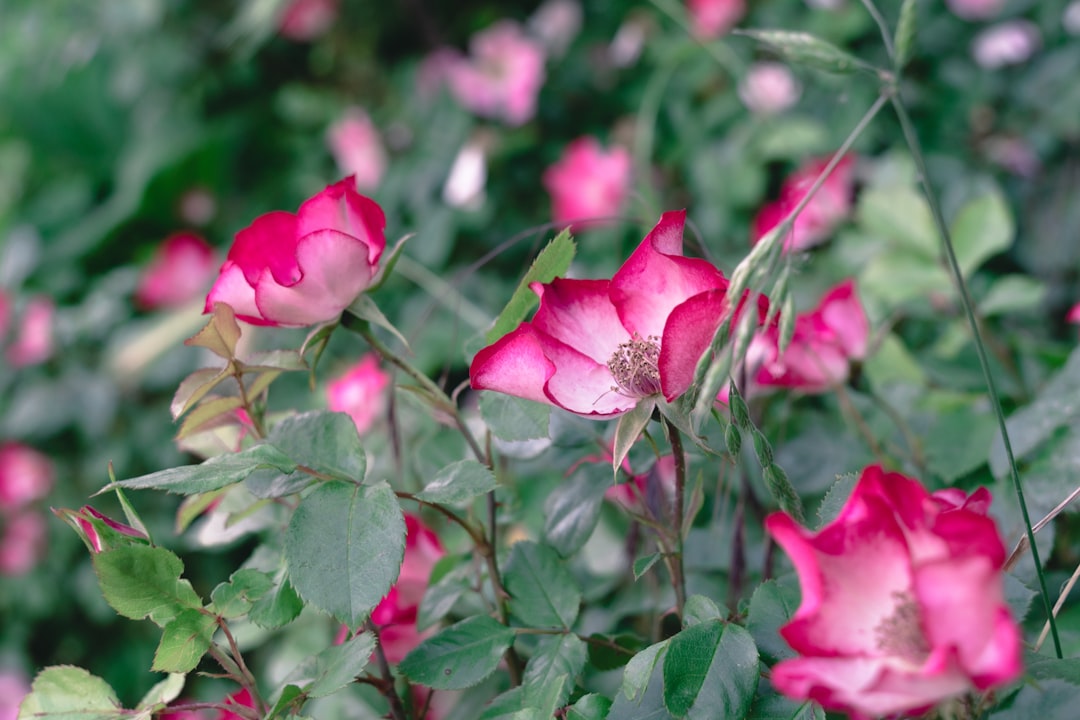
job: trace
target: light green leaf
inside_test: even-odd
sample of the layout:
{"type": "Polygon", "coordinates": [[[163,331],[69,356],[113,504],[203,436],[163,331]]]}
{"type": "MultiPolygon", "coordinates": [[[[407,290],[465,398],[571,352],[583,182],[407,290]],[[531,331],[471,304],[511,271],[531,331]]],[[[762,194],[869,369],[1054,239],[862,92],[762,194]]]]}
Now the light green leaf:
{"type": "Polygon", "coordinates": [[[606,720],[613,701],[601,695],[590,693],[579,698],[577,702],[568,708],[566,720],[606,720]]]}
{"type": "Polygon", "coordinates": [[[136,709],[147,709],[163,707],[177,698],[182,691],[186,681],[186,675],[178,673],[169,674],[168,678],[156,684],[147,692],[139,703],[136,709]]]}
{"type": "Polygon", "coordinates": [[[204,368],[195,371],[181,381],[175,393],[169,409],[173,419],[177,419],[218,385],[230,376],[227,368],[204,368]]]}
{"type": "Polygon", "coordinates": [[[755,696],[759,675],[758,651],[750,634],[740,626],[714,621],[690,626],[671,638],[663,667],[665,705],[673,715],[694,720],[710,718],[743,718],[747,713],[755,696]]]}
{"type": "Polygon", "coordinates": [[[493,435],[505,441],[519,441],[548,438],[549,434],[549,422],[552,406],[491,391],[481,391],[478,396],[481,415],[493,435]]]}
{"type": "Polygon", "coordinates": [[[78,667],[68,666],[55,666],[43,669],[33,681],[31,691],[23,700],[18,713],[18,720],[115,720],[126,715],[111,687],[103,680],[78,667]]]}
{"type": "Polygon", "coordinates": [[[105,599],[119,614],[131,619],[142,619],[147,617],[162,627],[185,609],[200,609],[202,602],[187,580],[180,579],[184,566],[179,557],[164,548],[141,545],[130,545],[94,554],[92,560],[105,599]]]}
{"type": "Polygon", "coordinates": [[[819,507],[817,513],[820,522],[819,527],[823,527],[834,520],[839,514],[852,493],[860,475],[853,473],[848,473],[838,477],[836,482],[828,490],[819,507]]]}
{"type": "Polygon", "coordinates": [[[301,354],[296,350],[279,350],[255,352],[244,358],[244,365],[242,369],[245,373],[266,370],[295,371],[305,371],[309,369],[301,354]]]}
{"type": "Polygon", "coordinates": [[[572,262],[576,249],[568,228],[561,232],[540,252],[514,292],[510,300],[486,335],[487,344],[491,344],[517,327],[538,303],[538,298],[529,286],[532,282],[549,283],[556,277],[564,275],[572,262]]]}
{"type": "Polygon", "coordinates": [[[553,549],[528,541],[522,541],[514,544],[502,579],[510,596],[510,612],[531,627],[571,627],[577,616],[582,596],[578,583],[565,567],[553,549]]]}
{"type": "Polygon", "coordinates": [[[272,574],[249,568],[235,571],[228,581],[220,584],[212,591],[211,596],[214,612],[226,618],[234,618],[246,614],[251,608],[254,602],[258,600],[270,590],[273,584],[272,574]]]}
{"type": "Polygon", "coordinates": [[[665,640],[648,647],[635,655],[627,664],[624,670],[623,679],[620,692],[631,701],[637,701],[647,685],[655,665],[667,652],[669,640],[665,640]]]}
{"type": "Polygon", "coordinates": [[[525,703],[529,706],[539,707],[547,711],[541,699],[553,699],[555,708],[565,705],[575,684],[576,679],[581,673],[588,658],[587,648],[584,642],[572,633],[544,639],[537,651],[530,659],[526,668],[523,680],[525,703]]]}
{"type": "Polygon", "coordinates": [[[513,642],[515,635],[513,630],[502,625],[487,615],[477,615],[444,629],[434,636],[425,640],[405,657],[398,667],[399,671],[412,680],[428,687],[445,690],[456,690],[465,689],[478,683],[494,672],[504,653],[513,642]]]}
{"type": "Polygon", "coordinates": [[[964,275],[968,276],[989,258],[1011,247],[1015,231],[1015,226],[1011,211],[1004,197],[999,192],[991,192],[966,203],[960,210],[950,228],[950,232],[957,258],[964,275]]]}
{"type": "Polygon", "coordinates": [[[211,396],[206,398],[185,417],[177,434],[177,439],[183,439],[188,437],[201,429],[209,423],[243,406],[244,402],[239,396],[211,396]]]}
{"type": "Polygon", "coordinates": [[[321,652],[313,658],[314,681],[306,689],[307,696],[314,698],[324,697],[340,690],[353,682],[354,678],[360,674],[367,665],[376,644],[374,636],[365,632],[354,637],[341,645],[331,647],[321,652]]]}
{"type": "Polygon", "coordinates": [[[911,187],[903,185],[892,185],[883,187],[870,187],[860,193],[857,209],[857,217],[860,225],[875,236],[889,240],[892,247],[907,250],[928,265],[937,263],[940,256],[940,240],[929,206],[923,195],[911,187]]]}
{"type": "Polygon", "coordinates": [[[764,30],[737,30],[734,34],[750,37],[766,45],[785,59],[793,63],[836,74],[844,74],[853,72],[861,67],[866,67],[864,62],[826,41],[808,33],[783,30],[762,29],[764,30]]]}
{"type": "Polygon", "coordinates": [[[779,629],[789,621],[797,608],[799,603],[800,594],[798,586],[789,576],[781,580],[770,580],[758,586],[751,597],[747,621],[747,627],[763,655],[770,660],[776,661],[790,657],[794,654],[786,642],[779,634],[779,629]]]}
{"type": "Polygon", "coordinates": [[[285,535],[285,551],[292,583],[301,597],[351,627],[357,627],[389,590],[398,575],[404,552],[406,531],[402,512],[392,489],[384,482],[369,487],[343,482],[328,482],[303,499],[294,513],[285,535]]]}
{"type": "Polygon", "coordinates": [[[161,640],[156,651],[151,669],[158,672],[187,673],[195,668],[210,646],[217,624],[213,615],[193,609],[187,609],[182,611],[164,626],[161,640]]]}
{"type": "Polygon", "coordinates": [[[262,597],[255,601],[249,612],[249,619],[258,626],[267,629],[279,628],[291,622],[298,616],[303,608],[303,603],[290,582],[285,571],[281,569],[275,577],[273,585],[262,597]]]}
{"type": "Polygon", "coordinates": [[[978,304],[978,312],[983,318],[1015,313],[1037,312],[1045,300],[1047,292],[1046,285],[1040,280],[1024,275],[1007,275],[995,279],[978,304]]]}
{"type": "Polygon", "coordinates": [[[644,398],[637,403],[633,409],[619,417],[617,424],[613,443],[612,456],[612,465],[613,473],[617,474],[622,464],[632,447],[637,441],[651,420],[656,404],[652,398],[644,398]]]}
{"type": "Polygon", "coordinates": [[[695,594],[689,597],[685,604],[683,615],[683,626],[687,627],[705,622],[722,619],[726,613],[712,600],[702,595],[695,594]]]}
{"type": "Polygon", "coordinates": [[[221,455],[210,459],[201,464],[172,468],[127,480],[111,483],[103,491],[116,487],[132,489],[157,489],[172,493],[190,495],[219,489],[240,481],[259,468],[268,467],[288,473],[295,471],[295,464],[275,446],[263,443],[238,453],[221,455]]]}
{"type": "Polygon", "coordinates": [[[323,411],[313,411],[290,417],[276,424],[269,434],[268,441],[293,461],[296,465],[310,468],[323,475],[338,479],[362,483],[366,470],[366,457],[355,423],[348,414],[323,411]]]}
{"type": "Polygon", "coordinates": [[[348,307],[347,311],[358,318],[376,326],[381,327],[389,332],[411,353],[411,349],[406,339],[394,325],[389,321],[370,296],[366,293],[357,297],[355,301],[348,307]]]}
{"type": "Polygon", "coordinates": [[[494,489],[498,484],[492,471],[475,460],[462,460],[443,467],[416,497],[428,503],[453,505],[466,503],[477,497],[494,489]]]}

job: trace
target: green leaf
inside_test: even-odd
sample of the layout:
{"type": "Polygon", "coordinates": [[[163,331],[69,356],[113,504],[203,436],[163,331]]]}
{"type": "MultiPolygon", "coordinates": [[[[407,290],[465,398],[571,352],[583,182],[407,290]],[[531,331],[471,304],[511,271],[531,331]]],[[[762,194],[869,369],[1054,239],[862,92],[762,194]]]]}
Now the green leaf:
{"type": "Polygon", "coordinates": [[[254,602],[258,600],[271,589],[273,583],[272,574],[249,568],[235,571],[228,581],[220,584],[211,592],[214,613],[226,618],[234,618],[246,614],[251,608],[254,602]]]}
{"type": "Polygon", "coordinates": [[[1042,720],[1074,720],[1080,700],[1080,686],[1060,679],[1042,679],[1036,684],[1024,684],[1010,701],[989,715],[994,720],[1031,720],[1035,718],[1042,720]]]}
{"type": "Polygon", "coordinates": [[[218,385],[230,376],[227,368],[204,368],[195,371],[181,381],[175,393],[170,406],[170,410],[173,420],[177,419],[218,385]]]}
{"type": "Polygon", "coordinates": [[[439,577],[425,589],[417,614],[416,625],[418,630],[423,630],[447,616],[461,597],[467,593],[473,592],[471,563],[467,561],[463,563],[459,556],[446,556],[437,562],[432,571],[432,579],[439,577]],[[452,569],[444,570],[445,566],[452,569]]]}
{"type": "Polygon", "coordinates": [[[544,524],[543,536],[547,544],[563,557],[569,557],[581,549],[592,534],[598,522],[605,491],[611,486],[610,474],[591,472],[587,465],[582,465],[569,481],[561,483],[549,494],[544,507],[544,524]]]}
{"type": "Polygon", "coordinates": [[[383,328],[389,332],[411,353],[411,349],[406,339],[394,325],[389,321],[369,295],[365,293],[357,297],[355,301],[348,307],[347,311],[354,316],[371,324],[383,328]]]}
{"type": "Polygon", "coordinates": [[[812,701],[805,701],[799,702],[774,693],[768,693],[756,697],[749,714],[744,720],[827,720],[825,711],[817,704],[812,701]]]}
{"type": "Polygon", "coordinates": [[[143,697],[138,704],[137,709],[159,709],[176,699],[182,691],[186,681],[186,674],[173,673],[168,678],[154,685],[143,697]]]}
{"type": "Polygon", "coordinates": [[[105,599],[119,614],[131,619],[142,619],[147,617],[162,627],[185,609],[200,609],[202,602],[187,580],[180,579],[184,566],[179,557],[164,548],[139,545],[130,545],[94,554],[92,559],[105,599]]]}
{"type": "Polygon", "coordinates": [[[245,488],[254,496],[261,499],[271,499],[290,496],[301,492],[320,481],[308,472],[300,471],[285,474],[275,469],[265,468],[254,471],[244,481],[245,488]]]}
{"type": "Polygon", "coordinates": [[[685,604],[683,615],[683,626],[687,627],[705,622],[722,619],[726,615],[726,611],[722,611],[714,601],[702,595],[695,594],[689,597],[685,604]]]}
{"type": "Polygon", "coordinates": [[[303,608],[303,602],[289,581],[285,570],[280,570],[275,577],[272,586],[262,597],[255,601],[249,612],[249,619],[258,626],[265,629],[272,629],[281,627],[291,622],[299,615],[303,608]]]}
{"type": "Polygon", "coordinates": [[[313,658],[312,666],[314,681],[304,690],[310,698],[326,697],[348,686],[366,667],[376,644],[374,635],[364,632],[339,645],[327,648],[313,658]]]}
{"type": "Polygon", "coordinates": [[[1015,232],[1015,223],[1007,202],[999,192],[991,192],[966,203],[960,210],[951,226],[950,232],[959,264],[965,276],[969,275],[989,258],[1002,252],[1011,246],[1015,232]]]}
{"type": "Polygon", "coordinates": [[[859,475],[851,472],[838,477],[836,482],[829,488],[818,509],[817,514],[820,522],[819,527],[823,527],[834,520],[843,508],[858,482],[859,475]]]}
{"type": "Polygon", "coordinates": [[[241,335],[241,329],[236,319],[234,310],[227,303],[215,302],[213,306],[213,313],[207,325],[192,337],[184,341],[185,345],[205,348],[226,360],[234,359],[236,345],[241,335]]]}
{"type": "Polygon", "coordinates": [[[295,464],[275,446],[263,443],[241,452],[214,457],[201,464],[168,469],[107,485],[102,492],[115,486],[130,489],[157,489],[172,493],[190,495],[219,489],[240,481],[259,468],[268,467],[288,473],[295,471],[295,464]]]}
{"type": "Polygon", "coordinates": [[[187,673],[195,668],[210,646],[217,624],[213,615],[194,609],[187,609],[182,611],[164,626],[161,640],[156,651],[151,669],[158,672],[187,673]]]}
{"type": "Polygon", "coordinates": [[[502,625],[487,615],[479,615],[464,620],[444,629],[434,636],[425,640],[407,655],[398,666],[399,671],[412,680],[428,687],[444,690],[459,690],[473,686],[489,676],[496,669],[504,653],[513,642],[515,635],[513,630],[502,625]]]}
{"type": "Polygon", "coordinates": [[[302,720],[302,718],[297,714],[306,702],[308,698],[297,685],[287,684],[283,689],[278,699],[274,704],[266,720],[276,720],[285,716],[287,713],[290,720],[302,720]]]}
{"type": "Polygon", "coordinates": [[[525,701],[526,705],[539,706],[540,699],[554,695],[554,709],[565,705],[578,677],[584,668],[588,655],[586,644],[575,635],[565,634],[544,639],[537,651],[530,659],[526,668],[523,680],[525,701]]]}
{"type": "Polygon", "coordinates": [[[71,666],[54,666],[43,669],[33,681],[31,691],[23,700],[18,713],[18,720],[36,720],[42,718],[53,720],[113,720],[126,716],[114,691],[105,681],[80,668],[71,666]]]}
{"type": "Polygon", "coordinates": [[[649,555],[637,558],[634,560],[632,569],[635,580],[638,580],[643,576],[654,566],[656,562],[662,558],[662,553],[653,553],[649,555]]]}
{"type": "Polygon", "coordinates": [[[619,417],[613,442],[612,457],[612,465],[613,473],[617,474],[622,464],[632,447],[637,441],[651,420],[656,404],[652,398],[644,398],[637,403],[633,409],[619,417]]]}
{"type": "Polygon", "coordinates": [[[628,633],[609,635],[594,633],[589,637],[593,642],[588,643],[589,662],[593,668],[603,671],[623,667],[645,646],[645,642],[637,635],[628,633]],[[615,648],[622,648],[622,651],[615,648]]]}
{"type": "Polygon", "coordinates": [[[183,439],[195,433],[208,424],[244,405],[243,399],[238,396],[228,396],[220,397],[212,396],[206,398],[192,411],[185,418],[177,434],[177,439],[183,439]]]}
{"type": "Polygon", "coordinates": [[[795,654],[779,634],[779,629],[789,621],[799,605],[800,593],[798,585],[789,576],[779,580],[770,580],[758,586],[751,597],[747,620],[747,628],[753,637],[761,653],[772,662],[791,657],[795,654]]]}
{"type": "Polygon", "coordinates": [[[564,567],[561,560],[553,549],[528,541],[522,541],[514,544],[503,577],[504,583],[510,596],[510,609],[513,614],[530,627],[571,627],[577,616],[582,597],[581,592],[575,579],[564,567]]]}
{"type": "Polygon", "coordinates": [[[605,720],[612,705],[612,701],[605,697],[594,693],[590,693],[579,698],[567,711],[566,720],[605,720]]]}
{"type": "Polygon", "coordinates": [[[750,634],[740,626],[713,621],[688,627],[672,637],[663,663],[664,693],[664,704],[673,715],[691,720],[720,717],[725,718],[743,718],[747,713],[755,696],[759,675],[759,661],[757,649],[750,634]]]}
{"type": "Polygon", "coordinates": [[[852,73],[857,69],[867,67],[862,61],[828,42],[808,33],[783,30],[735,30],[734,34],[750,37],[766,45],[788,61],[816,69],[838,74],[852,73]]]}
{"type": "Polygon", "coordinates": [[[351,627],[357,627],[388,592],[398,575],[404,554],[406,529],[402,513],[393,490],[384,482],[369,487],[342,482],[328,482],[303,499],[295,511],[285,534],[285,550],[291,581],[301,597],[351,627]]]}
{"type": "Polygon", "coordinates": [[[910,251],[928,266],[937,264],[939,256],[939,238],[930,208],[923,195],[911,187],[904,185],[893,185],[886,187],[870,187],[860,193],[857,210],[859,224],[874,235],[891,241],[892,246],[910,251]]]}
{"type": "Polygon", "coordinates": [[[638,700],[648,684],[649,679],[657,662],[663,658],[668,648],[669,640],[665,640],[648,647],[635,655],[627,664],[624,670],[620,693],[632,701],[638,700]]]}
{"type": "Polygon", "coordinates": [[[426,502],[437,504],[454,505],[467,503],[476,497],[495,489],[497,482],[494,474],[485,466],[474,460],[460,460],[441,469],[416,497],[426,502]]]}
{"type": "Polygon", "coordinates": [[[568,228],[561,232],[540,252],[514,292],[510,300],[486,335],[486,343],[491,344],[517,327],[538,303],[538,298],[529,286],[532,282],[549,283],[556,277],[564,275],[572,262],[576,249],[568,228]]]}
{"type": "Polygon", "coordinates": [[[494,436],[506,441],[519,441],[548,438],[549,434],[549,422],[552,406],[491,391],[479,391],[479,405],[482,418],[494,436]]]}
{"type": "Polygon", "coordinates": [[[895,56],[894,64],[897,69],[903,68],[909,59],[915,35],[916,23],[916,0],[904,0],[900,12],[897,27],[894,38],[895,56]]]}
{"type": "Polygon", "coordinates": [[[309,369],[300,352],[296,350],[285,350],[279,349],[252,353],[244,358],[242,371],[246,373],[251,372],[258,372],[266,370],[293,371],[305,371],[309,369]]]}
{"type": "Polygon", "coordinates": [[[338,479],[362,483],[366,470],[366,456],[355,424],[348,414],[323,411],[313,411],[290,417],[275,425],[267,440],[298,465],[307,467],[323,475],[338,479]]]}
{"type": "Polygon", "coordinates": [[[1025,275],[1008,275],[995,278],[989,288],[978,303],[978,314],[985,318],[1001,315],[1024,312],[1038,312],[1044,303],[1047,293],[1047,287],[1042,281],[1025,275]]]}

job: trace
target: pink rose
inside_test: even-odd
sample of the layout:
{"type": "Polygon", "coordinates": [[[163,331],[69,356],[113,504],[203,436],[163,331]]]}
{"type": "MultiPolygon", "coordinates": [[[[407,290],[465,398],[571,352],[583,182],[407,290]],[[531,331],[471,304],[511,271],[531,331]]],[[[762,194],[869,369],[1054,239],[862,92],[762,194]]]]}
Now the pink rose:
{"type": "Polygon", "coordinates": [[[854,281],[849,278],[828,291],[815,309],[797,316],[791,341],[782,355],[778,353],[779,328],[774,325],[755,337],[748,352],[748,365],[758,368],[752,376],[752,384],[757,387],[793,387],[807,393],[819,393],[827,391],[848,379],[851,361],[865,358],[869,333],[869,323],[857,294],[854,281]]]}
{"type": "Polygon", "coordinates": [[[377,188],[386,168],[387,160],[379,133],[368,115],[363,109],[354,107],[348,109],[340,119],[330,126],[327,132],[326,140],[332,154],[340,170],[355,177],[357,189],[363,192],[372,192],[377,188]]]}
{"type": "Polygon", "coordinates": [[[205,312],[210,312],[214,302],[224,302],[233,307],[239,319],[258,325],[302,326],[333,320],[367,288],[376,272],[379,259],[385,247],[385,218],[381,208],[372,200],[355,192],[355,180],[350,177],[328,187],[301,205],[297,214],[277,211],[260,216],[248,227],[238,233],[206,302],[205,312]]]}
{"type": "Polygon", "coordinates": [[[467,59],[459,57],[450,62],[446,69],[448,83],[453,94],[464,107],[481,116],[502,120],[511,126],[521,125],[535,115],[538,95],[545,78],[544,64],[545,56],[543,47],[536,41],[526,36],[518,22],[503,20],[474,35],[470,42],[471,57],[467,59]]]}
{"type": "MultiPolygon", "coordinates": [[[[841,160],[819,190],[795,219],[791,230],[784,242],[785,252],[805,250],[826,241],[837,225],[850,214],[852,202],[854,158],[848,155],[841,160]]],[[[790,212],[800,203],[828,163],[827,157],[808,162],[785,180],[781,187],[779,199],[763,207],[754,221],[753,239],[755,243],[783,221],[790,212]]]]}
{"type": "Polygon", "coordinates": [[[31,689],[28,679],[22,672],[4,668],[0,673],[0,720],[16,720],[19,710],[19,706],[26,695],[30,693],[31,689]]]}
{"type": "MultiPolygon", "coordinates": [[[[676,481],[674,459],[674,455],[665,455],[657,459],[647,472],[632,476],[629,481],[614,485],[606,490],[604,495],[606,499],[623,507],[631,513],[650,515],[661,521],[668,520],[674,501],[676,481]]],[[[624,470],[629,468],[624,462],[624,470]]]]}
{"type": "Polygon", "coordinates": [[[33,569],[44,555],[47,538],[47,529],[44,518],[38,513],[33,511],[25,511],[0,520],[0,575],[21,576],[33,569]]]}
{"type": "MultiPolygon", "coordinates": [[[[542,180],[552,199],[552,213],[554,222],[562,224],[617,215],[629,191],[631,178],[631,157],[623,147],[615,147],[606,152],[595,138],[583,137],[572,142],[565,149],[560,160],[545,171],[542,180]]],[[[577,222],[573,227],[579,231],[585,223],[577,222]]]]}
{"type": "Polygon", "coordinates": [[[711,39],[718,37],[729,32],[744,15],[746,10],[745,0],[687,0],[687,9],[694,33],[700,38],[711,39]]]}
{"type": "Polygon", "coordinates": [[[23,311],[13,341],[6,351],[7,360],[15,368],[39,364],[52,356],[54,347],[53,342],[54,308],[53,301],[45,296],[37,296],[30,299],[23,311]]]}
{"type": "Polygon", "coordinates": [[[391,380],[391,375],[380,368],[377,357],[373,354],[367,354],[355,365],[339,378],[328,383],[326,390],[328,406],[331,411],[349,413],[361,435],[368,431],[376,419],[385,411],[387,403],[386,390],[391,380]]]}
{"type": "Polygon", "coordinates": [[[997,16],[1001,12],[1006,0],[946,0],[946,6],[957,16],[966,20],[986,20],[997,16]]]}
{"type": "Polygon", "coordinates": [[[54,471],[51,461],[43,454],[25,445],[11,440],[0,445],[0,512],[5,513],[19,510],[29,504],[46,497],[54,484],[54,471]]]}
{"type": "Polygon", "coordinates": [[[183,232],[171,235],[159,246],[150,262],[141,274],[135,293],[136,303],[146,309],[169,308],[183,305],[205,291],[210,282],[217,264],[213,248],[202,238],[194,233],[183,232]]]}
{"type": "Polygon", "coordinates": [[[750,66],[745,77],[738,87],[738,95],[746,107],[752,112],[764,115],[778,114],[788,109],[798,101],[801,93],[801,86],[786,64],[775,62],[756,62],[750,66]]]}
{"type": "Polygon", "coordinates": [[[310,41],[326,33],[332,26],[337,17],[339,0],[293,0],[285,9],[279,20],[279,31],[282,36],[298,41],[310,41]]]}
{"type": "Polygon", "coordinates": [[[146,534],[137,529],[109,518],[92,507],[87,505],[76,511],[65,509],[53,509],[54,513],[74,528],[84,539],[92,553],[100,553],[132,542],[124,538],[133,538],[144,544],[149,540],[146,534]]]}
{"type": "Polygon", "coordinates": [[[708,347],[719,324],[729,312],[725,298],[728,282],[722,273],[705,260],[683,257],[682,248],[685,211],[667,212],[611,280],[556,279],[547,284],[533,283],[531,287],[541,300],[534,317],[478,353],[471,364],[470,377],[473,389],[492,390],[561,407],[577,414],[600,418],[626,413],[643,398],[662,394],[669,402],[689,389],[697,362],[708,347]]]}
{"type": "Polygon", "coordinates": [[[814,700],[829,710],[848,711],[860,716],[918,715],[941,701],[972,690],[986,690],[1020,676],[1022,638],[1004,600],[1002,570],[1006,552],[992,519],[985,515],[991,499],[984,487],[965,499],[957,490],[931,495],[916,480],[872,466],[865,469],[847,503],[834,521],[815,533],[801,527],[784,512],[768,516],[765,527],[792,559],[802,587],[802,604],[780,632],[800,657],[779,662],[772,670],[772,685],[789,697],[814,700]]]}
{"type": "MultiPolygon", "coordinates": [[[[248,690],[244,688],[227,696],[224,701],[227,707],[235,707],[254,708],[254,702],[248,690]]],[[[246,716],[231,711],[227,709],[219,710],[216,720],[246,720],[246,716]]]]}

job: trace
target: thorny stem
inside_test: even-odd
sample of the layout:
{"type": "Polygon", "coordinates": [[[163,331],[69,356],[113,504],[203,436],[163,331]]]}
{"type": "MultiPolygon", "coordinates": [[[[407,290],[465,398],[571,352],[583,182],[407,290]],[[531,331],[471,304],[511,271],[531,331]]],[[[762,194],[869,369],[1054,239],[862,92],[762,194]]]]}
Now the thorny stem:
{"type": "MultiPolygon", "coordinates": [[[[502,583],[497,561],[497,533],[496,514],[497,506],[494,489],[487,494],[488,519],[490,528],[490,536],[483,551],[495,597],[495,604],[498,621],[504,625],[508,625],[507,600],[509,596],[502,583]]],[[[513,687],[520,685],[522,681],[522,662],[511,644],[504,654],[513,687]]]]}
{"type": "Polygon", "coordinates": [[[243,380],[243,375],[241,367],[234,361],[230,361],[233,370],[232,374],[239,388],[240,395],[244,409],[251,420],[252,428],[258,439],[265,438],[267,434],[260,415],[255,410],[252,400],[249,396],[243,380]]]}
{"type": "MultiPolygon", "coordinates": [[[[228,673],[226,676],[248,690],[250,696],[260,710],[243,706],[230,704],[226,706],[237,715],[250,718],[250,720],[259,720],[266,708],[257,692],[254,680],[242,675],[238,677],[229,672],[229,666],[236,663],[225,654],[217,645],[212,643],[207,651],[228,673]]],[[[223,707],[219,703],[216,707],[223,707]]]]}
{"type": "Polygon", "coordinates": [[[244,684],[248,686],[252,699],[258,709],[265,712],[267,707],[258,692],[256,680],[245,662],[242,654],[235,639],[223,617],[218,616],[216,619],[218,625],[228,642],[231,654],[235,662],[242,674],[244,680],[244,684]]]}
{"type": "Polygon", "coordinates": [[[379,637],[379,628],[374,622],[366,622],[367,628],[375,637],[375,648],[374,652],[381,676],[384,682],[381,691],[389,703],[391,716],[395,720],[408,720],[408,716],[395,687],[394,678],[381,641],[379,637]]]}
{"type": "Polygon", "coordinates": [[[667,561],[676,598],[676,609],[680,619],[683,615],[686,598],[685,577],[683,559],[683,541],[684,535],[683,520],[685,497],[686,469],[686,458],[679,430],[665,416],[664,423],[667,427],[669,440],[674,461],[675,477],[675,495],[673,511],[673,533],[674,537],[673,550],[667,561]]]}
{"type": "Polygon", "coordinates": [[[436,503],[432,503],[422,500],[412,493],[405,491],[395,491],[396,497],[403,499],[411,500],[423,506],[429,507],[445,516],[448,519],[463,528],[477,547],[487,546],[487,542],[482,533],[468,521],[449,509],[436,503]]]}

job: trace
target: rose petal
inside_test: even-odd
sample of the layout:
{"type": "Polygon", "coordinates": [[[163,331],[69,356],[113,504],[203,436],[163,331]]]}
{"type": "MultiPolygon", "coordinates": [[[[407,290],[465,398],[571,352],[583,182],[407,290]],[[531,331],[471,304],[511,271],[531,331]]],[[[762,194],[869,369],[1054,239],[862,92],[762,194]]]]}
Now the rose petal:
{"type": "Polygon", "coordinates": [[[609,296],[610,282],[606,280],[583,280],[555,278],[551,283],[545,284],[534,283],[532,288],[540,298],[540,304],[532,323],[538,330],[565,344],[599,364],[606,365],[620,344],[630,340],[630,334],[623,326],[609,296]]]}
{"type": "Polygon", "coordinates": [[[673,309],[669,315],[664,329],[658,365],[660,371],[662,390],[665,398],[669,401],[684,393],[692,383],[697,363],[708,347],[724,316],[726,288],[705,292],[690,298],[673,309]]]}
{"type": "Polygon", "coordinates": [[[252,324],[263,325],[273,324],[263,318],[257,306],[255,290],[247,281],[243,270],[231,260],[226,260],[221,269],[219,276],[208,294],[204,310],[207,313],[212,312],[214,303],[221,302],[228,304],[233,310],[238,318],[252,324]]]}

